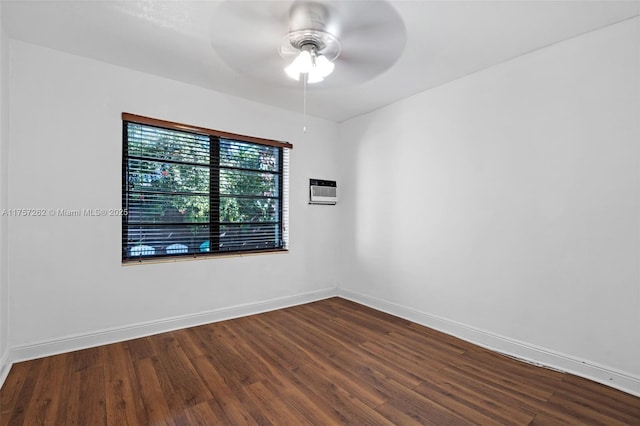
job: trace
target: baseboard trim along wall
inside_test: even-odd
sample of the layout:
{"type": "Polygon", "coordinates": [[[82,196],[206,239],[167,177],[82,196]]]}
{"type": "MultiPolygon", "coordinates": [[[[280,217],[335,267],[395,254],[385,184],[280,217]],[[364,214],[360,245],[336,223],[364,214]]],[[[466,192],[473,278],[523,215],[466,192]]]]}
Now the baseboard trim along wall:
{"type": "MultiPolygon", "coordinates": [[[[246,304],[160,320],[137,324],[130,326],[71,336],[59,339],[10,348],[8,363],[12,363],[109,344],[176,330],[211,323],[257,314],[325,299],[337,296],[337,288],[329,288],[322,290],[246,304]]],[[[5,381],[1,380],[0,386],[5,381]]]]}
{"type": "Polygon", "coordinates": [[[577,375],[640,397],[640,378],[607,367],[554,352],[550,350],[494,334],[445,319],[380,299],[344,289],[339,289],[338,295],[344,298],[445,333],[483,347],[521,360],[536,365],[577,375]]]}
{"type": "Polygon", "coordinates": [[[5,381],[11,368],[12,364],[9,360],[9,355],[7,351],[0,356],[0,388],[1,388],[5,381]]]}
{"type": "Polygon", "coordinates": [[[380,299],[344,289],[330,288],[317,291],[187,315],[84,334],[12,348],[0,358],[0,388],[4,382],[13,363],[119,342],[190,327],[267,312],[338,296],[443,332],[494,351],[540,366],[574,374],[612,387],[640,397],[640,378],[606,367],[571,357],[471,327],[380,299]]]}

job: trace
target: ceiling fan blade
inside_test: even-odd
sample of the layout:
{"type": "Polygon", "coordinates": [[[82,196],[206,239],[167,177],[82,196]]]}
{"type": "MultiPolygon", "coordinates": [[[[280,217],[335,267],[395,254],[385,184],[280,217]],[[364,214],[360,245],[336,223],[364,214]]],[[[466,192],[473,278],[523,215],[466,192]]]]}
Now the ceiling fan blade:
{"type": "Polygon", "coordinates": [[[282,86],[290,86],[293,81],[285,76],[283,70],[292,56],[298,53],[298,49],[288,46],[287,37],[289,31],[299,31],[308,25],[310,30],[324,31],[336,37],[340,45],[340,54],[335,62],[337,70],[321,83],[326,87],[338,87],[357,84],[370,79],[392,66],[403,52],[407,32],[401,18],[392,5],[383,0],[367,1],[334,1],[292,0],[274,1],[270,0],[248,1],[227,0],[221,3],[211,24],[211,44],[218,57],[232,69],[241,74],[282,86]]]}
{"type": "Polygon", "coordinates": [[[375,55],[383,56],[395,53],[399,56],[404,48],[406,40],[406,29],[402,19],[392,5],[379,1],[356,1],[341,3],[342,7],[340,11],[340,32],[339,37],[343,52],[364,52],[375,55]]]}
{"type": "Polygon", "coordinates": [[[248,68],[255,65],[269,56],[279,57],[278,50],[282,41],[288,30],[289,13],[290,1],[224,1],[218,7],[210,28],[211,44],[214,50],[221,58],[225,62],[234,68],[239,70],[248,68]]]}

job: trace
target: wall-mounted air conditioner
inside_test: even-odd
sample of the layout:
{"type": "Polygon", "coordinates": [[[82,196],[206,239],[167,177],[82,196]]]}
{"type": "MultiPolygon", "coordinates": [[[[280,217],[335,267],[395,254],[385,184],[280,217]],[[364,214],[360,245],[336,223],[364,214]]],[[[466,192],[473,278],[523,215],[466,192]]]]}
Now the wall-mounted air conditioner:
{"type": "Polygon", "coordinates": [[[310,197],[309,204],[316,204],[335,205],[337,202],[337,188],[336,181],[314,179],[310,179],[310,197]]]}

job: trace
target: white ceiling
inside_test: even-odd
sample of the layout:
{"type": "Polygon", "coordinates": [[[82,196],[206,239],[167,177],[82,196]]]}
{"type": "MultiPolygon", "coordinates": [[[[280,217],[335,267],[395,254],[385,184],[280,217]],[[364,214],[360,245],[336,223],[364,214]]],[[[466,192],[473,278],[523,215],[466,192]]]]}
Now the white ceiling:
{"type": "MultiPolygon", "coordinates": [[[[639,15],[640,1],[414,1],[390,1],[406,29],[406,43],[395,64],[379,75],[366,81],[341,87],[331,87],[330,78],[339,79],[341,71],[339,58],[334,73],[326,81],[309,87],[307,113],[338,122],[374,110],[403,98],[557,42],[639,15]]],[[[215,47],[228,40],[234,41],[234,34],[216,32],[225,16],[220,11],[232,0],[194,1],[20,1],[2,0],[3,25],[9,37],[223,92],[298,112],[302,110],[302,87],[279,70],[263,80],[239,71],[227,65],[215,47]]],[[[261,0],[248,5],[256,11],[287,10],[292,1],[261,0]]],[[[247,25],[239,25],[238,33],[254,32],[261,41],[264,36],[254,24],[247,21],[247,25]]],[[[280,38],[287,34],[287,25],[283,24],[280,38]]],[[[274,58],[279,57],[277,44],[273,49],[274,58]]]]}

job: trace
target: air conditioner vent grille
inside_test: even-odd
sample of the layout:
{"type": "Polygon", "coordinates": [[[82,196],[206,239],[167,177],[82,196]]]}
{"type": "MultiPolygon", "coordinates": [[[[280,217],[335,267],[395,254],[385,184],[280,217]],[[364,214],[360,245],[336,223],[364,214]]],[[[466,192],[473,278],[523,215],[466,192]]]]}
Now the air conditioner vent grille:
{"type": "Polygon", "coordinates": [[[310,204],[330,204],[332,205],[337,203],[337,188],[336,181],[323,180],[317,179],[310,179],[310,204]]]}

